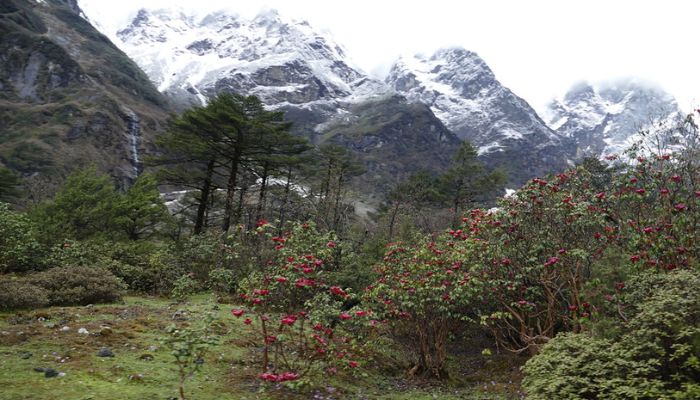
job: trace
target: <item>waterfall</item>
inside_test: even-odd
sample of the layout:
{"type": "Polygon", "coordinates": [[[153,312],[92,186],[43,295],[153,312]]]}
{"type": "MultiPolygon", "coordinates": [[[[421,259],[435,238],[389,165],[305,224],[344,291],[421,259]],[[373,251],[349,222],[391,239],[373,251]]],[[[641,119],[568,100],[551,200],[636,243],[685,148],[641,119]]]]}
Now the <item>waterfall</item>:
{"type": "Polygon", "coordinates": [[[135,179],[140,173],[141,164],[139,156],[140,134],[140,119],[133,111],[126,109],[127,128],[130,140],[131,150],[131,161],[133,168],[135,179]]]}

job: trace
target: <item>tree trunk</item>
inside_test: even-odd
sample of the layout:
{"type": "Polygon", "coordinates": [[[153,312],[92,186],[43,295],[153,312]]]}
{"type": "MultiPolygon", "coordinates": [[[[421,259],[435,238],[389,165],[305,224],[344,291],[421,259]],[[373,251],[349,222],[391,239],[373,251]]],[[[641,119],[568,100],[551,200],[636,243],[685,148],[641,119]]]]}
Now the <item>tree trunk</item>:
{"type": "Polygon", "coordinates": [[[260,221],[263,216],[267,183],[268,179],[268,173],[269,165],[266,161],[263,165],[263,168],[259,193],[259,197],[257,206],[256,211],[255,221],[260,221]]]}
{"type": "Polygon", "coordinates": [[[234,211],[235,195],[237,181],[238,169],[240,161],[241,153],[239,149],[236,150],[231,161],[230,174],[227,186],[227,194],[226,198],[224,219],[222,225],[222,229],[226,234],[229,230],[234,211]]]}
{"type": "Polygon", "coordinates": [[[194,230],[194,234],[196,235],[201,233],[204,226],[209,197],[211,189],[212,178],[214,167],[214,161],[213,159],[208,162],[207,167],[205,178],[201,190],[200,201],[198,207],[194,230]]]}
{"type": "Polygon", "coordinates": [[[279,213],[279,223],[278,234],[281,234],[284,225],[286,214],[286,206],[289,200],[289,196],[291,187],[292,169],[293,168],[289,167],[287,173],[286,181],[282,203],[281,202],[279,213]]]}

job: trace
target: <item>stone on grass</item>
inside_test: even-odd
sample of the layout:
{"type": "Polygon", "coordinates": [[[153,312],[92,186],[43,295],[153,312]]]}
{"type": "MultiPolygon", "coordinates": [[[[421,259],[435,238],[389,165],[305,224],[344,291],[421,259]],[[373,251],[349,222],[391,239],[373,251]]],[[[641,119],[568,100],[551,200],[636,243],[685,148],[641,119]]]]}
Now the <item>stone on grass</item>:
{"type": "Polygon", "coordinates": [[[97,354],[98,357],[114,357],[114,354],[111,349],[104,347],[99,350],[97,354]]]}

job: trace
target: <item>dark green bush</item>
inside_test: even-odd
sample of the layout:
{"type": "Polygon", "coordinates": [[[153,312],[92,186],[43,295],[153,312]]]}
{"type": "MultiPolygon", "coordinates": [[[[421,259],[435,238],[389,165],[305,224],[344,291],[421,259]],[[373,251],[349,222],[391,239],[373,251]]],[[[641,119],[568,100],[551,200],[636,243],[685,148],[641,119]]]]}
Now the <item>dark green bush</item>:
{"type": "Polygon", "coordinates": [[[49,300],[45,289],[22,280],[11,280],[6,277],[2,277],[0,281],[0,310],[30,309],[39,308],[48,304],[49,300]]]}
{"type": "Polygon", "coordinates": [[[624,398],[647,399],[691,399],[700,398],[700,304],[700,275],[694,269],[664,274],[649,274],[640,276],[627,283],[630,291],[627,301],[628,321],[623,323],[625,333],[613,339],[605,339],[586,334],[563,334],[556,337],[543,347],[541,353],[528,361],[524,368],[525,376],[523,386],[530,399],[619,399],[624,398]]]}
{"type": "Polygon", "coordinates": [[[0,203],[0,273],[7,272],[20,272],[35,268],[41,255],[42,250],[36,237],[36,231],[35,227],[29,219],[23,214],[12,211],[7,203],[0,203]]]}
{"type": "Polygon", "coordinates": [[[81,266],[62,266],[32,275],[30,281],[34,284],[47,290],[50,304],[63,306],[74,305],[84,305],[98,303],[106,303],[119,301],[124,293],[126,287],[122,281],[107,270],[102,268],[93,268],[81,266]]]}

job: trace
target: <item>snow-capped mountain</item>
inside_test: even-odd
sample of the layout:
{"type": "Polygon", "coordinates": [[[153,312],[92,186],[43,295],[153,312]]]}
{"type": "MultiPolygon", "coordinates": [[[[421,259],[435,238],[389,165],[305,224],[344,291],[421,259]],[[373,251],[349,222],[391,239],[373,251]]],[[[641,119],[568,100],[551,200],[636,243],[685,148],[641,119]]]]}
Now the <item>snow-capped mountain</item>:
{"type": "Polygon", "coordinates": [[[441,49],[428,58],[420,55],[399,59],[392,67],[385,82],[410,100],[425,103],[445,125],[461,138],[469,140],[478,150],[479,154],[493,165],[507,165],[512,172],[534,176],[565,166],[567,160],[563,150],[567,147],[567,141],[548,127],[529,104],[501,84],[488,66],[476,53],[460,48],[441,49]]]}
{"type": "Polygon", "coordinates": [[[603,157],[612,154],[620,154],[640,139],[640,130],[652,130],[659,126],[667,126],[682,115],[673,96],[658,88],[630,80],[625,80],[607,84],[597,89],[585,81],[575,85],[560,99],[553,100],[548,106],[546,118],[552,128],[564,136],[573,139],[576,145],[576,157],[591,156],[603,157]]]}
{"type": "Polygon", "coordinates": [[[328,35],[315,31],[306,21],[285,21],[273,9],[263,12],[250,20],[230,13],[221,11],[199,18],[171,9],[151,10],[141,9],[129,25],[116,33],[125,51],[141,66],[161,91],[181,101],[192,103],[203,103],[207,97],[224,90],[257,95],[267,104],[273,106],[293,105],[324,106],[337,101],[355,102],[380,92],[383,86],[379,81],[373,80],[352,66],[343,49],[328,35]]]}

